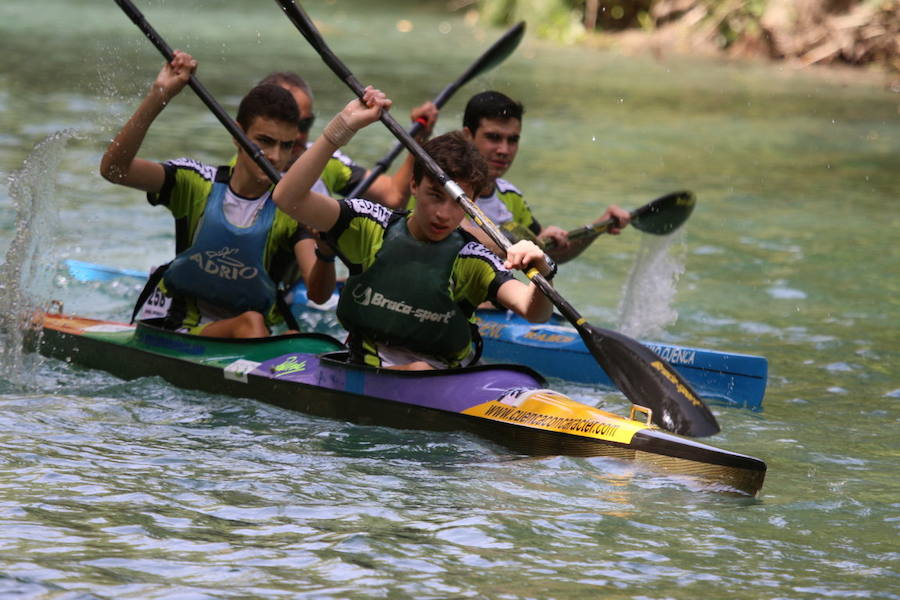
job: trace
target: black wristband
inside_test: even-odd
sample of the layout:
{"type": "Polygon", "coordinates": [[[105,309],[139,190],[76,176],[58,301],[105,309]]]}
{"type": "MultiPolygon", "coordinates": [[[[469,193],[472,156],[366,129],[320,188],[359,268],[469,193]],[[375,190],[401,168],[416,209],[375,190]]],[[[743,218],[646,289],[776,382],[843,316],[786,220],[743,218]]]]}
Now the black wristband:
{"type": "Polygon", "coordinates": [[[324,255],[317,246],[315,249],[315,255],[317,259],[324,262],[331,263],[335,262],[335,255],[324,255]]]}

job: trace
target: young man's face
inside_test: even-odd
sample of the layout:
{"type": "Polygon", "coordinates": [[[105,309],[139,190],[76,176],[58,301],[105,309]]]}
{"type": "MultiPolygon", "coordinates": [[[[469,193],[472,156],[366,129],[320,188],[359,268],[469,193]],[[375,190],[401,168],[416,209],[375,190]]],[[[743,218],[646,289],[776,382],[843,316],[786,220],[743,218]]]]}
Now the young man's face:
{"type": "MultiPolygon", "coordinates": [[[[418,184],[413,181],[411,191],[416,200],[416,207],[408,222],[408,226],[413,237],[421,241],[439,242],[449,236],[460,224],[466,213],[461,205],[428,176],[424,176],[418,184]]],[[[457,182],[470,198],[474,192],[471,184],[464,182],[457,182]]]]}
{"type": "MultiPolygon", "coordinates": [[[[282,172],[287,169],[290,163],[297,133],[297,124],[274,120],[263,117],[255,117],[245,132],[248,138],[258,146],[270,163],[274,166],[277,171],[282,172]]],[[[271,182],[267,175],[245,151],[239,146],[238,156],[236,168],[246,169],[258,183],[267,185],[271,182]]]]}
{"type": "Polygon", "coordinates": [[[510,168],[517,153],[521,132],[521,121],[514,118],[505,118],[493,119],[483,118],[474,134],[466,127],[465,132],[487,162],[490,181],[502,176],[510,168]]]}

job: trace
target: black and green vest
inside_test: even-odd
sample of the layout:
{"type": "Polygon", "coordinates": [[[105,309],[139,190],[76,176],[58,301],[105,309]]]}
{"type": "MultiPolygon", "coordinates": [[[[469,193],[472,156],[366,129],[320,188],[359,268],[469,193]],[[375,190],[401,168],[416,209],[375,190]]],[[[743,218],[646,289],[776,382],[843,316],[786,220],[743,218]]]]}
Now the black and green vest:
{"type": "Polygon", "coordinates": [[[337,309],[338,320],[352,335],[361,335],[378,342],[433,356],[458,358],[466,353],[472,341],[469,320],[451,296],[451,274],[458,253],[467,241],[458,230],[440,242],[423,242],[415,239],[408,230],[405,215],[397,214],[392,219],[385,231],[381,247],[367,270],[349,277],[341,294],[337,309]]]}

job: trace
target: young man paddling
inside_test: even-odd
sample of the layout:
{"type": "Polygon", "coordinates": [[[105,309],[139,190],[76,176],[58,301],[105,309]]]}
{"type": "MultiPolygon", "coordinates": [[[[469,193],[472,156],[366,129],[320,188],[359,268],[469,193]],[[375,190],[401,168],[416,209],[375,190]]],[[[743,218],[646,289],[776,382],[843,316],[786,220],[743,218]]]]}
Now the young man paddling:
{"type": "MultiPolygon", "coordinates": [[[[362,101],[351,101],[327,126],[322,135],[293,165],[272,193],[276,203],[291,216],[324,232],[351,271],[338,306],[338,317],[350,334],[350,346],[356,360],[375,366],[409,369],[451,367],[463,364],[471,351],[472,334],[469,320],[478,304],[487,299],[493,299],[533,321],[544,321],[551,315],[552,303],[532,284],[527,285],[515,279],[509,271],[533,265],[550,278],[553,273],[538,246],[525,240],[509,247],[505,263],[458,227],[466,214],[460,205],[416,163],[411,190],[417,202],[413,214],[397,213],[363,199],[337,200],[310,190],[333,152],[350,140],[356,131],[375,121],[390,104],[381,92],[368,87],[362,101]]],[[[424,148],[469,195],[481,188],[487,174],[483,159],[460,133],[433,138],[424,148]]]]}
{"type": "MultiPolygon", "coordinates": [[[[151,204],[167,206],[176,221],[176,258],[167,266],[145,306],[156,310],[143,315],[164,317],[164,325],[188,333],[227,338],[262,337],[270,334],[270,327],[279,322],[272,265],[279,254],[296,255],[314,298],[328,298],[334,286],[334,266],[314,259],[315,242],[301,225],[277,209],[271,199],[269,178],[240,145],[234,166],[215,167],[184,158],[160,163],[136,157],[149,128],[161,111],[184,87],[198,64],[190,55],[176,50],[172,61],[163,66],[146,97],[109,146],[101,161],[101,175],[111,182],[145,191],[151,204]]],[[[275,85],[255,86],[241,101],[236,120],[241,128],[279,172],[287,168],[298,131],[299,111],[290,93],[275,85]]]]}
{"type": "MultiPolygon", "coordinates": [[[[521,192],[502,177],[512,165],[518,151],[522,128],[522,118],[524,111],[523,105],[496,91],[488,91],[474,95],[466,105],[463,120],[463,130],[487,162],[489,173],[487,185],[480,192],[476,202],[486,215],[510,234],[513,239],[530,239],[542,242],[553,240],[555,246],[546,252],[560,264],[578,256],[590,243],[591,239],[570,241],[565,230],[555,226],[541,226],[534,217],[521,192]]],[[[610,205],[596,223],[614,217],[620,226],[607,229],[608,233],[617,234],[630,222],[630,213],[615,205],[610,205]]]]}
{"type": "MultiPolygon", "coordinates": [[[[298,105],[301,115],[298,125],[298,133],[292,153],[291,165],[309,146],[309,131],[315,119],[313,108],[313,94],[310,86],[302,77],[292,72],[273,72],[261,80],[258,85],[269,84],[279,85],[291,93],[298,105]]],[[[344,197],[368,176],[369,172],[341,151],[337,149],[328,162],[314,189],[317,192],[335,197],[344,197]]],[[[414,160],[409,154],[406,159],[393,176],[379,175],[361,196],[392,208],[404,206],[409,196],[409,185],[414,160]]],[[[423,142],[430,134],[437,119],[439,109],[431,102],[426,102],[411,110],[410,117],[412,122],[420,121],[424,126],[418,141],[423,142]]]]}

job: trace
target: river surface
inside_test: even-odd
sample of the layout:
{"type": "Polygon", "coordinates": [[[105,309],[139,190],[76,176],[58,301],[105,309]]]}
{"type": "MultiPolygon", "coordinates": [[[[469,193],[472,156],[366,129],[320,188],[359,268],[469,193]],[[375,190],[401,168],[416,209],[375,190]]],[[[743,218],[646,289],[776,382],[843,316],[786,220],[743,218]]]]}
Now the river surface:
{"type": "MultiPolygon", "coordinates": [[[[506,63],[468,85],[444,109],[438,131],[456,128],[468,95],[494,87],[526,102],[523,148],[507,177],[522,188],[541,221],[570,229],[593,219],[613,201],[630,209],[673,190],[695,191],[698,207],[659,267],[643,267],[647,286],[629,285],[637,256],[647,256],[646,241],[634,230],[600,240],[559,274],[556,287],[592,322],[665,341],[768,357],[771,375],[762,413],[714,405],[722,430],[709,443],[765,459],[770,469],[762,493],[753,499],[714,492],[613,459],[525,458],[473,436],[367,427],[309,417],[251,401],[176,390],[155,377],[131,382],[21,352],[21,317],[55,298],[70,312],[126,320],[136,289],[126,282],[78,283],[61,266],[67,257],[142,271],[167,260],[173,251],[171,218],[136,192],[105,183],[96,172],[105,145],[133,110],[162,63],[159,54],[110,0],[5,0],[0,7],[0,236],[6,256],[0,279],[5,324],[0,385],[0,598],[623,598],[900,598],[900,429],[900,300],[900,96],[872,74],[814,73],[782,65],[729,63],[676,57],[644,58],[595,49],[553,47],[530,36],[506,63]]],[[[457,77],[503,31],[474,25],[461,13],[444,14],[444,3],[332,2],[308,3],[328,42],[364,83],[373,82],[393,96],[399,117],[457,77]]],[[[254,81],[272,70],[296,70],[310,78],[317,95],[315,134],[350,97],[271,2],[152,1],[139,6],[172,46],[190,51],[200,60],[199,78],[230,112],[254,81]]],[[[157,119],[140,154],[151,159],[191,156],[213,163],[227,160],[234,149],[226,133],[188,89],[157,119]]],[[[346,149],[359,162],[370,165],[393,144],[388,132],[372,126],[346,149]]],[[[625,411],[626,401],[614,392],[555,381],[553,385],[585,402],[625,411]]]]}

